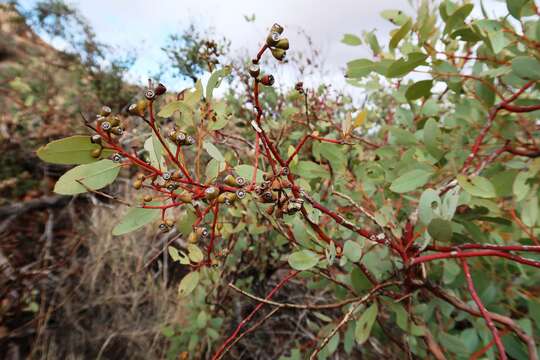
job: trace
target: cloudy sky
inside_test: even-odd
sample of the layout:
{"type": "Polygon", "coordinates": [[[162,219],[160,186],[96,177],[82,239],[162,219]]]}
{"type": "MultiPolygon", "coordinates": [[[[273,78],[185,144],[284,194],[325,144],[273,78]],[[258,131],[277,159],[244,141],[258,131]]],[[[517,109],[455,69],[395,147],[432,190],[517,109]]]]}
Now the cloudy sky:
{"type": "MultiPolygon", "coordinates": [[[[407,0],[274,0],[270,1],[250,0],[203,0],[193,1],[171,0],[66,0],[76,6],[92,25],[100,41],[114,46],[120,52],[133,49],[139,58],[130,74],[132,80],[141,80],[154,73],[165,60],[160,48],[165,44],[168,35],[179,31],[192,23],[198,24],[203,28],[213,28],[217,34],[222,35],[231,40],[231,51],[240,54],[252,54],[257,51],[269,27],[276,21],[285,27],[293,49],[301,52],[307,48],[305,38],[298,34],[302,29],[312,38],[314,46],[322,52],[324,60],[325,79],[335,81],[338,87],[345,86],[342,76],[345,63],[352,59],[369,55],[365,47],[352,47],[344,45],[340,41],[344,33],[359,34],[363,31],[377,29],[379,36],[384,42],[389,32],[394,26],[380,17],[379,13],[385,9],[400,9],[412,14],[412,9],[407,0]],[[257,16],[254,23],[247,22],[243,17],[253,15],[257,16]]],[[[489,10],[494,12],[505,8],[504,3],[496,0],[484,0],[489,10]]],[[[24,7],[29,7],[36,1],[32,0],[21,0],[24,7]]]]}

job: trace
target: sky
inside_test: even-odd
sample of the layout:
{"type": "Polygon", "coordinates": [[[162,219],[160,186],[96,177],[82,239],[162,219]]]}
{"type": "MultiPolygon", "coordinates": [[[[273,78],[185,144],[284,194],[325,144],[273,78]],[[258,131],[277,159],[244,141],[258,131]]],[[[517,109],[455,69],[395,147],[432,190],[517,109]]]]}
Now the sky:
{"type": "MultiPolygon", "coordinates": [[[[175,0],[66,0],[76,6],[93,27],[99,40],[114,47],[118,53],[134,51],[138,59],[129,73],[130,81],[141,82],[156,71],[166,60],[160,48],[166,43],[168,35],[179,32],[191,23],[198,25],[203,29],[213,28],[216,34],[226,37],[231,41],[231,53],[236,54],[254,54],[264,40],[269,27],[276,22],[285,27],[285,35],[289,38],[292,51],[309,52],[306,38],[298,33],[303,30],[311,37],[314,47],[321,51],[324,64],[321,79],[308,79],[306,83],[320,81],[332,82],[339,89],[347,87],[343,77],[345,65],[349,60],[370,56],[366,46],[347,46],[340,41],[345,33],[360,34],[364,31],[376,30],[381,42],[387,41],[389,31],[396,27],[380,17],[379,13],[386,9],[400,9],[412,15],[413,11],[407,0],[276,0],[269,1],[255,0],[199,0],[195,1],[175,0]],[[247,22],[244,17],[255,14],[255,22],[247,22]]],[[[504,3],[496,0],[484,0],[489,11],[504,9],[504,3]]],[[[284,68],[283,75],[288,82],[297,81],[284,68]]],[[[31,7],[35,0],[22,0],[23,7],[31,7]]],[[[174,84],[178,87],[184,84],[174,84]]]]}

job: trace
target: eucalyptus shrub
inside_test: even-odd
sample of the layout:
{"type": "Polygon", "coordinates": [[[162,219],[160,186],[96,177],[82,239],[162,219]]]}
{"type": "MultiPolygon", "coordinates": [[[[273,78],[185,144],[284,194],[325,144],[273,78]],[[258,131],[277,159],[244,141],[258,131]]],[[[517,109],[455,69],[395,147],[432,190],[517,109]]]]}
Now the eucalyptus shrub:
{"type": "Polygon", "coordinates": [[[537,358],[536,334],[540,326],[538,295],[539,241],[538,178],[540,150],[538,143],[540,28],[537,8],[531,0],[507,0],[508,15],[492,19],[482,7],[483,18],[472,18],[473,3],[444,1],[437,6],[422,0],[414,17],[394,9],[381,14],[395,25],[388,44],[380,44],[374,32],[345,35],[343,42],[353,46],[368,44],[374,57],[347,63],[348,82],[365,89],[369,99],[355,115],[321,118],[309,106],[308,96],[315,96],[299,82],[289,95],[290,103],[298,107],[296,114],[265,114],[267,89],[277,80],[261,68],[260,59],[268,53],[281,62],[290,46],[282,27],[276,23],[246,70],[252,78],[249,95],[252,117],[239,127],[231,103],[213,96],[214,90],[231,71],[227,66],[213,72],[204,88],[199,80],[194,88],[170,97],[164,85],[150,83],[142,99],[129,107],[129,114],[114,114],[105,106],[93,120],[85,123],[94,133],[56,140],[37,151],[45,162],[78,165],[59,178],[54,192],[69,195],[92,192],[130,208],[112,231],[117,236],[148,225],[162,232],[176,231],[181,239],[167,249],[172,260],[190,271],[179,284],[179,295],[189,308],[187,326],[164,328],[164,334],[170,338],[170,357],[220,359],[226,354],[235,354],[235,345],[280,311],[308,310],[315,342],[298,336],[281,359],[327,358],[338,352],[349,355],[384,358],[537,358]],[[275,265],[282,277],[262,298],[250,291],[264,275],[235,283],[247,253],[256,254],[255,262],[275,265]],[[275,299],[283,287],[295,284],[324,294],[322,302],[282,302],[275,299]],[[102,189],[114,182],[121,172],[130,177],[136,196],[127,199],[105,193],[102,189]],[[233,320],[226,303],[235,297],[244,297],[255,305],[240,322],[233,320]],[[142,141],[137,124],[145,124],[150,132],[142,141]]]}

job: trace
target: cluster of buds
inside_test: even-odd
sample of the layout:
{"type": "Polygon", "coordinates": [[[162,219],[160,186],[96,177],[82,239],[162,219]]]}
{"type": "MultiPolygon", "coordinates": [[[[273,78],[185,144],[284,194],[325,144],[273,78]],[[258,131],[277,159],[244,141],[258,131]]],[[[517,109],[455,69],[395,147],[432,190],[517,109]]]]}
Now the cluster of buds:
{"type": "Polygon", "coordinates": [[[180,146],[181,145],[191,145],[195,144],[195,140],[194,136],[188,135],[184,132],[176,129],[172,129],[168,134],[168,138],[175,144],[180,146]]]}
{"type": "Polygon", "coordinates": [[[124,128],[121,123],[120,118],[116,115],[112,115],[112,111],[110,107],[106,106],[103,106],[99,114],[96,116],[98,128],[105,132],[119,136],[123,135],[124,131],[124,128]]]}
{"type": "Polygon", "coordinates": [[[266,44],[270,49],[273,55],[278,61],[282,61],[286,57],[286,52],[289,48],[289,43],[288,39],[281,36],[284,30],[282,26],[278,24],[274,24],[271,29],[268,35],[266,40],[266,44]]]}
{"type": "MultiPolygon", "coordinates": [[[[282,26],[278,24],[274,24],[271,29],[267,37],[266,42],[266,46],[271,50],[272,54],[277,60],[281,61],[285,58],[286,52],[289,48],[289,43],[288,39],[280,37],[284,30],[282,26]]],[[[261,75],[261,73],[258,58],[253,60],[248,69],[250,75],[262,84],[266,86],[272,86],[275,80],[273,76],[269,74],[261,75]]]]}
{"type": "Polygon", "coordinates": [[[207,201],[211,201],[216,200],[219,204],[232,205],[236,201],[245,198],[246,194],[244,187],[247,183],[244,177],[236,177],[230,174],[223,179],[223,183],[231,187],[237,188],[235,191],[220,191],[220,187],[216,186],[208,186],[204,191],[204,199],[207,201]]]}
{"type": "Polygon", "coordinates": [[[291,187],[291,183],[286,178],[289,172],[289,168],[283,167],[278,176],[267,174],[263,174],[263,182],[257,185],[254,190],[257,195],[260,202],[273,205],[267,208],[267,213],[270,215],[276,212],[276,216],[280,218],[285,214],[290,215],[300,211],[304,203],[303,199],[297,198],[291,198],[287,193],[291,187]]]}
{"type": "Polygon", "coordinates": [[[139,100],[135,103],[132,103],[128,108],[128,113],[132,115],[142,117],[144,118],[146,110],[148,106],[148,101],[154,101],[157,97],[162,95],[166,93],[167,89],[163,84],[159,83],[154,87],[151,81],[149,81],[149,86],[144,95],[145,98],[139,100]]]}

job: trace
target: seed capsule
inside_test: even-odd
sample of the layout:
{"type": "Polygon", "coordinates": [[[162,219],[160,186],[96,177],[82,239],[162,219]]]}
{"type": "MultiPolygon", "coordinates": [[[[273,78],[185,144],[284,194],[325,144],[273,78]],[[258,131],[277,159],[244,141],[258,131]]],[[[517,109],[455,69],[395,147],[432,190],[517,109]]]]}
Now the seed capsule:
{"type": "Polygon", "coordinates": [[[123,128],[119,126],[114,126],[116,127],[111,128],[111,132],[116,135],[119,136],[123,135],[124,131],[124,129],[123,128]]]}
{"type": "Polygon", "coordinates": [[[117,116],[114,116],[110,117],[110,123],[112,127],[116,127],[120,125],[120,118],[117,116]]]}
{"type": "Polygon", "coordinates": [[[218,197],[217,199],[218,203],[224,203],[228,201],[228,193],[221,193],[218,197]]]}
{"type": "Polygon", "coordinates": [[[198,238],[199,238],[195,232],[191,232],[188,236],[187,241],[190,243],[194,244],[198,242],[198,238]]]}
{"type": "Polygon", "coordinates": [[[187,137],[186,141],[188,145],[192,145],[195,144],[195,139],[191,136],[187,136],[187,137]]]}
{"type": "Polygon", "coordinates": [[[209,235],[209,231],[204,227],[201,226],[196,228],[195,232],[200,238],[204,238],[208,236],[209,235]]]}
{"type": "Polygon", "coordinates": [[[280,174],[284,176],[288,176],[290,172],[290,169],[287,167],[283,167],[282,169],[281,167],[280,174]]]}
{"type": "Polygon", "coordinates": [[[245,198],[246,194],[247,193],[243,190],[237,190],[236,193],[236,197],[241,200],[241,199],[245,198]]]}
{"type": "Polygon", "coordinates": [[[206,188],[204,192],[206,200],[212,200],[218,197],[219,193],[219,189],[217,187],[211,186],[207,188],[206,188]]]}
{"type": "Polygon", "coordinates": [[[246,183],[246,179],[243,177],[239,176],[235,178],[236,185],[241,187],[245,185],[246,183]]]}
{"type": "Polygon", "coordinates": [[[178,144],[181,145],[181,144],[185,144],[187,140],[187,137],[185,133],[180,131],[179,131],[177,132],[176,132],[174,141],[178,144]]]}
{"type": "Polygon", "coordinates": [[[111,128],[112,127],[110,122],[106,121],[103,121],[100,126],[102,130],[107,131],[109,131],[111,128]]]}
{"type": "Polygon", "coordinates": [[[150,195],[146,195],[143,197],[143,201],[146,202],[151,202],[152,200],[152,196],[150,195]]]}
{"type": "Polygon", "coordinates": [[[172,192],[176,190],[177,188],[178,190],[179,184],[175,183],[168,183],[166,187],[168,191],[172,192]]]}
{"type": "Polygon", "coordinates": [[[284,30],[284,28],[280,25],[276,23],[274,23],[271,28],[271,32],[275,32],[279,34],[282,34],[284,30]]]}
{"type": "Polygon", "coordinates": [[[91,143],[97,144],[101,144],[102,139],[101,136],[96,134],[97,135],[92,135],[90,139],[91,141],[91,143]]]}
{"type": "Polygon", "coordinates": [[[94,158],[99,158],[102,152],[102,148],[100,146],[99,148],[93,149],[91,152],[91,156],[94,158]]]}
{"type": "Polygon", "coordinates": [[[256,78],[259,76],[260,72],[260,66],[257,64],[251,64],[248,69],[249,72],[252,77],[256,78]]]}
{"type": "Polygon", "coordinates": [[[116,162],[120,162],[122,160],[122,156],[119,154],[114,154],[112,158],[112,161],[116,162]]]}
{"type": "Polygon", "coordinates": [[[165,222],[161,222],[159,225],[159,230],[164,233],[169,231],[170,230],[166,223],[165,222]]]}
{"type": "Polygon", "coordinates": [[[166,87],[161,83],[157,83],[159,84],[155,87],[155,95],[158,96],[162,95],[167,91],[166,87]]]}
{"type": "Polygon", "coordinates": [[[271,75],[264,75],[261,79],[260,81],[263,85],[268,86],[272,86],[274,83],[274,77],[271,75]]]}
{"type": "Polygon", "coordinates": [[[151,89],[147,89],[144,95],[145,96],[147,100],[152,101],[155,99],[156,95],[156,93],[151,89]]]}
{"type": "Polygon", "coordinates": [[[140,180],[137,180],[133,182],[133,188],[137,190],[138,190],[142,187],[142,183],[144,183],[140,180]]]}
{"type": "Polygon", "coordinates": [[[273,56],[276,60],[281,61],[285,58],[286,52],[285,50],[278,48],[273,48],[272,47],[271,52],[273,56]]]}
{"type": "Polygon", "coordinates": [[[100,111],[100,115],[105,117],[109,116],[112,112],[112,109],[108,106],[102,106],[101,110],[100,111]]]}
{"type": "Polygon", "coordinates": [[[286,38],[282,38],[277,42],[276,47],[283,50],[288,50],[289,48],[289,40],[286,38]]]}
{"type": "Polygon", "coordinates": [[[229,174],[224,179],[224,183],[230,186],[237,186],[236,179],[234,176],[229,174]]]}
{"type": "Polygon", "coordinates": [[[277,46],[276,45],[280,39],[280,33],[273,31],[271,31],[267,37],[266,42],[267,45],[271,47],[277,46]]]}
{"type": "Polygon", "coordinates": [[[144,180],[145,179],[145,175],[143,173],[139,173],[136,175],[136,179],[140,180],[144,180]]]}
{"type": "Polygon", "coordinates": [[[171,174],[170,173],[166,171],[167,172],[163,172],[162,177],[165,180],[169,180],[171,178],[171,174]]]}

